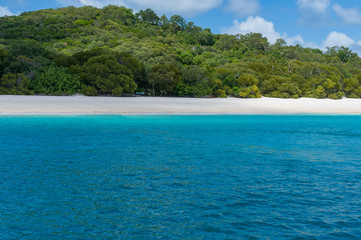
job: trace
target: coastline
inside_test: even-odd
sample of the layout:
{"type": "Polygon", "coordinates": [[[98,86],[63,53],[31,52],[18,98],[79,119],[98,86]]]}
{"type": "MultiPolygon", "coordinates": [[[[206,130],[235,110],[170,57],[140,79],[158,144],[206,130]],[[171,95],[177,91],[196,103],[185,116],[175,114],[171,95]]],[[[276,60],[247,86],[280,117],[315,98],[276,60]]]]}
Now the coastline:
{"type": "Polygon", "coordinates": [[[0,115],[211,115],[252,114],[350,114],[357,115],[361,114],[361,99],[344,99],[340,100],[304,98],[298,99],[288,99],[268,98],[264,97],[259,99],[221,98],[186,98],[164,97],[96,97],[74,96],[30,96],[8,95],[0,95],[0,115]]]}

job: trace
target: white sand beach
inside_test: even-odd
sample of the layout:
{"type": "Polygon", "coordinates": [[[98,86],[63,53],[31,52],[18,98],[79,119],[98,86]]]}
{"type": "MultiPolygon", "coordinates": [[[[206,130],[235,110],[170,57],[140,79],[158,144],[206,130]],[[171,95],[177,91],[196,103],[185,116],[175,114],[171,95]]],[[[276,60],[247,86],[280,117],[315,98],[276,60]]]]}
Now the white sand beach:
{"type": "Polygon", "coordinates": [[[340,100],[303,98],[301,99],[282,99],[272,98],[250,99],[229,98],[225,99],[213,98],[181,98],[159,97],[121,97],[123,98],[111,97],[59,96],[0,96],[0,115],[78,115],[101,114],[138,115],[169,115],[188,114],[192,115],[215,114],[318,114],[361,114],[361,99],[344,99],[340,100]]]}

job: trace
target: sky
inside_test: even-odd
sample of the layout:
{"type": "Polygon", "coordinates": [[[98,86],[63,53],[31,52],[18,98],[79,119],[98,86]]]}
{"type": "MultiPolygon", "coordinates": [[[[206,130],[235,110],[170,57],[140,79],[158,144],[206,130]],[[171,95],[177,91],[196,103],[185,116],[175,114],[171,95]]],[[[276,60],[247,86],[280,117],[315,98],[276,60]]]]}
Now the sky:
{"type": "Polygon", "coordinates": [[[191,21],[204,28],[210,28],[213,33],[242,34],[253,32],[262,33],[272,45],[279,37],[284,39],[288,45],[300,44],[305,47],[318,48],[326,51],[326,47],[341,46],[348,47],[360,55],[361,51],[361,10],[361,0],[355,0],[0,0],[0,16],[21,14],[23,12],[49,8],[56,8],[68,6],[78,6],[90,5],[100,8],[110,4],[114,5],[125,6],[132,9],[136,12],[147,8],[151,8],[160,15],[165,14],[169,17],[175,14],[183,16],[187,21],[191,21]]]}

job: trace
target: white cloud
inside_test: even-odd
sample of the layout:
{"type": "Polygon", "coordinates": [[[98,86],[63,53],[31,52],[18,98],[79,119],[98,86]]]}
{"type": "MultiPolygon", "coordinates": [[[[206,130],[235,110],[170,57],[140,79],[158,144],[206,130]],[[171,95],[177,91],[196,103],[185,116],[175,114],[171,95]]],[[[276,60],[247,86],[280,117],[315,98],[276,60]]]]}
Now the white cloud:
{"type": "Polygon", "coordinates": [[[320,13],[325,12],[330,5],[330,0],[298,0],[297,3],[300,9],[305,10],[312,10],[320,13]]]}
{"type": "Polygon", "coordinates": [[[321,44],[317,44],[312,42],[306,42],[300,45],[310,48],[319,49],[323,51],[327,51],[327,47],[331,47],[340,46],[348,47],[360,55],[360,51],[357,51],[360,49],[361,45],[361,40],[357,42],[353,39],[347,36],[346,34],[333,31],[327,35],[326,39],[321,42],[321,44]]]}
{"type": "Polygon", "coordinates": [[[349,8],[347,9],[338,4],[334,4],[333,7],[333,9],[337,15],[343,19],[344,23],[349,24],[356,24],[361,23],[361,14],[357,8],[349,8]]]}
{"type": "Polygon", "coordinates": [[[80,2],[82,5],[86,5],[93,6],[99,8],[101,8],[108,5],[114,5],[123,6],[125,5],[123,1],[115,0],[103,0],[105,1],[97,0],[80,0],[80,2]]]}
{"type": "Polygon", "coordinates": [[[355,40],[354,40],[346,35],[346,34],[333,31],[328,35],[326,39],[323,43],[323,47],[326,48],[326,47],[343,46],[348,47],[355,44],[355,40]]]}
{"type": "Polygon", "coordinates": [[[106,1],[101,2],[96,0],[80,0],[80,2],[82,5],[86,5],[93,6],[99,8],[101,8],[105,6],[106,5],[106,1]]]}
{"type": "Polygon", "coordinates": [[[327,47],[342,46],[349,47],[354,50],[361,49],[361,40],[357,42],[353,39],[349,37],[345,34],[334,31],[328,34],[325,40],[322,41],[320,45],[312,42],[306,42],[300,34],[293,37],[288,37],[286,33],[281,34],[275,30],[273,23],[264,19],[260,17],[248,17],[246,21],[240,22],[237,20],[233,21],[234,25],[231,27],[222,30],[224,33],[233,34],[240,34],[244,35],[251,32],[256,33],[260,33],[267,38],[270,43],[273,44],[280,38],[284,39],[288,45],[294,45],[299,44],[304,47],[315,48],[325,51],[327,47]]]}
{"type": "Polygon", "coordinates": [[[56,1],[59,5],[64,7],[69,6],[80,7],[81,5],[79,1],[77,0],[56,0],[56,1]]]}
{"type": "Polygon", "coordinates": [[[125,6],[124,2],[119,0],[57,0],[58,3],[64,6],[73,6],[77,7],[84,6],[91,6],[99,8],[103,8],[104,6],[111,5],[125,6]]]}
{"type": "Polygon", "coordinates": [[[342,46],[350,48],[353,52],[359,54],[357,55],[361,56],[361,40],[356,42],[355,40],[347,36],[346,34],[334,31],[330,33],[329,34],[323,42],[321,47],[316,47],[324,51],[326,51],[328,46],[329,47],[333,47],[338,46],[338,47],[342,46]]]}
{"type": "Polygon", "coordinates": [[[234,13],[239,17],[249,16],[254,14],[258,12],[260,7],[259,1],[257,0],[229,0],[225,8],[226,10],[234,13]]]}
{"type": "Polygon", "coordinates": [[[299,0],[297,1],[299,12],[299,23],[303,25],[312,26],[330,25],[332,22],[329,15],[330,0],[299,0]]]}
{"type": "Polygon", "coordinates": [[[287,44],[291,45],[300,44],[304,44],[304,41],[301,35],[298,35],[294,37],[288,37],[286,33],[281,34],[275,30],[273,22],[267,21],[261,17],[257,16],[258,17],[249,16],[246,21],[240,22],[236,19],[233,26],[222,30],[223,32],[229,34],[240,34],[244,35],[248,33],[261,33],[265,37],[266,37],[271,44],[275,44],[276,40],[281,38],[285,40],[287,44]]]}
{"type": "Polygon", "coordinates": [[[248,33],[260,33],[267,38],[270,43],[275,43],[277,39],[281,38],[281,34],[275,31],[273,23],[267,21],[261,17],[257,16],[258,17],[249,16],[246,21],[240,22],[237,20],[233,21],[234,25],[231,27],[225,30],[226,33],[231,34],[240,34],[244,35],[248,33]]]}
{"type": "Polygon", "coordinates": [[[283,39],[285,39],[286,43],[289,45],[294,45],[298,44],[303,45],[305,44],[304,40],[300,34],[299,34],[294,37],[287,38],[287,34],[283,34],[283,39]]]}
{"type": "Polygon", "coordinates": [[[222,4],[223,0],[206,0],[208,1],[200,0],[139,0],[57,0],[57,2],[63,6],[67,6],[71,5],[76,6],[81,6],[88,5],[100,8],[111,4],[112,5],[124,6],[129,7],[133,9],[143,9],[150,8],[159,13],[181,14],[187,16],[193,15],[199,13],[207,11],[216,7],[222,4]]]}
{"type": "Polygon", "coordinates": [[[216,7],[222,4],[223,0],[206,0],[208,1],[200,0],[145,0],[129,0],[125,2],[135,4],[139,9],[151,8],[155,11],[161,13],[182,14],[187,16],[207,11],[216,7]]]}
{"type": "Polygon", "coordinates": [[[9,7],[3,6],[5,7],[1,6],[0,7],[0,17],[7,16],[12,16],[17,14],[12,13],[8,8],[9,7]]]}

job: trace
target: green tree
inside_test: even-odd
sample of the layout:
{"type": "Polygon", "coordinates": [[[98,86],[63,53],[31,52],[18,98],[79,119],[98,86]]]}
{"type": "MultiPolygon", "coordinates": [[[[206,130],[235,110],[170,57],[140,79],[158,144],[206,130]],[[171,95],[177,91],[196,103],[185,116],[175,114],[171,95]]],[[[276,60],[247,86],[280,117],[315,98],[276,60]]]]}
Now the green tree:
{"type": "Polygon", "coordinates": [[[346,97],[353,98],[360,98],[361,96],[361,76],[360,74],[356,76],[356,77],[344,79],[343,83],[343,87],[346,97]]]}
{"type": "Polygon", "coordinates": [[[167,30],[170,26],[170,20],[166,17],[167,16],[163,14],[160,18],[159,23],[159,24],[163,29],[167,30]]]}
{"type": "MultiPolygon", "coordinates": [[[[133,94],[137,87],[135,80],[140,82],[144,77],[144,68],[140,62],[127,53],[117,53],[112,51],[100,49],[77,53],[73,56],[79,64],[71,68],[71,72],[80,76],[80,78],[83,84],[93,87],[97,90],[99,94],[105,95],[114,94],[118,96],[123,92],[133,94]]],[[[84,88],[86,92],[93,94],[94,90],[90,88],[84,88]]]]}
{"type": "MultiPolygon", "coordinates": [[[[2,79],[2,92],[31,94],[31,90],[26,90],[26,79],[33,83],[55,66],[60,67],[69,74],[79,78],[82,84],[81,91],[88,95],[97,95],[101,94],[119,96],[125,93],[132,93],[136,90],[153,92],[158,95],[203,96],[209,95],[220,96],[229,95],[247,97],[255,97],[258,87],[264,96],[281,97],[309,97],[338,99],[345,95],[349,97],[361,97],[360,90],[361,59],[347,47],[330,47],[325,53],[318,49],[305,48],[299,45],[289,46],[280,38],[271,46],[265,37],[258,33],[239,35],[214,34],[208,29],[203,29],[192,22],[187,22],[182,16],[174,15],[169,19],[164,15],[160,17],[151,9],[142,10],[134,15],[132,9],[110,5],[101,9],[89,6],[78,8],[72,7],[49,9],[23,13],[19,16],[3,17],[0,22],[0,79],[2,79]],[[257,84],[246,83],[255,77],[257,84]],[[24,88],[19,87],[18,82],[24,82],[24,88]],[[181,71],[172,70],[169,66],[173,66],[181,71]]],[[[62,88],[56,88],[56,94],[64,94],[62,88]]],[[[44,81],[39,86],[48,84],[47,77],[43,77],[44,81]]],[[[46,88],[51,88],[61,83],[53,83],[46,88]]]]}
{"type": "Polygon", "coordinates": [[[260,90],[259,91],[258,85],[259,81],[258,80],[254,75],[250,74],[243,74],[238,80],[238,85],[239,89],[238,96],[244,98],[258,98],[262,97],[260,90]]]}
{"type": "Polygon", "coordinates": [[[135,21],[135,17],[132,9],[128,9],[122,6],[120,7],[112,5],[107,5],[109,6],[104,7],[101,12],[99,18],[105,20],[109,20],[109,19],[123,24],[126,25],[133,25],[135,21]]]}
{"type": "Polygon", "coordinates": [[[206,79],[206,75],[202,69],[202,68],[196,65],[193,65],[189,66],[183,67],[182,72],[182,81],[189,85],[195,85],[201,83],[206,79]]]}
{"type": "Polygon", "coordinates": [[[30,85],[30,89],[35,93],[40,94],[57,95],[61,95],[65,94],[69,95],[73,95],[81,92],[82,85],[78,77],[74,75],[69,73],[67,69],[63,67],[59,67],[52,65],[46,66],[39,68],[36,72],[36,78],[32,79],[30,85]]]}
{"type": "Polygon", "coordinates": [[[129,70],[130,70],[134,80],[136,84],[141,85],[145,85],[146,83],[146,74],[144,66],[138,59],[134,57],[130,54],[125,52],[121,52],[121,53],[114,54],[116,58],[118,63],[124,66],[129,70]]]}
{"type": "Polygon", "coordinates": [[[214,90],[214,96],[218,98],[226,98],[228,97],[226,93],[223,89],[218,89],[214,90]]]}
{"type": "Polygon", "coordinates": [[[186,20],[182,17],[179,15],[174,15],[172,16],[171,16],[170,20],[169,20],[174,32],[181,31],[185,30],[186,26],[186,20]]]}
{"type": "Polygon", "coordinates": [[[290,78],[283,77],[279,76],[272,76],[271,78],[262,82],[261,87],[261,91],[263,95],[268,97],[289,98],[299,98],[301,95],[301,91],[296,83],[292,82],[290,78]]]}
{"type": "Polygon", "coordinates": [[[237,47],[238,43],[236,36],[232,35],[225,34],[221,36],[218,41],[217,41],[215,46],[221,50],[230,50],[236,47],[237,47]]]}
{"type": "Polygon", "coordinates": [[[149,8],[145,10],[140,10],[135,16],[138,20],[142,22],[146,22],[153,25],[159,25],[160,19],[157,15],[152,9],[149,8]]]}
{"type": "Polygon", "coordinates": [[[7,52],[3,49],[0,48],[0,65],[5,58],[6,58],[7,54],[7,52]]]}
{"type": "Polygon", "coordinates": [[[3,75],[0,79],[0,94],[15,95],[27,94],[31,94],[31,91],[28,90],[30,82],[28,78],[22,74],[16,74],[8,73],[3,75]]]}
{"type": "Polygon", "coordinates": [[[180,82],[177,86],[177,88],[176,93],[181,96],[203,96],[208,95],[212,93],[214,87],[212,86],[213,84],[206,70],[201,68],[200,66],[195,65],[191,65],[189,66],[185,66],[183,67],[181,72],[182,78],[182,82],[180,82]]]}
{"type": "Polygon", "coordinates": [[[331,57],[335,57],[335,56],[339,58],[342,64],[343,64],[349,61],[350,58],[356,55],[357,54],[353,53],[352,52],[348,47],[340,46],[342,47],[335,46],[333,47],[327,47],[326,55],[331,57]]]}
{"type": "Polygon", "coordinates": [[[248,49],[255,50],[265,51],[268,48],[269,44],[267,40],[267,38],[263,37],[262,34],[258,33],[247,33],[249,34],[242,35],[238,35],[238,39],[239,38],[241,43],[245,44],[245,45],[248,49]]]}
{"type": "Polygon", "coordinates": [[[148,77],[149,82],[152,87],[152,93],[154,97],[156,94],[165,95],[172,94],[174,89],[181,80],[180,71],[173,65],[157,65],[152,68],[150,73],[148,77]]]}
{"type": "Polygon", "coordinates": [[[215,42],[214,37],[210,29],[207,28],[200,32],[197,39],[199,44],[201,45],[208,46],[212,46],[214,43],[215,42]]]}

